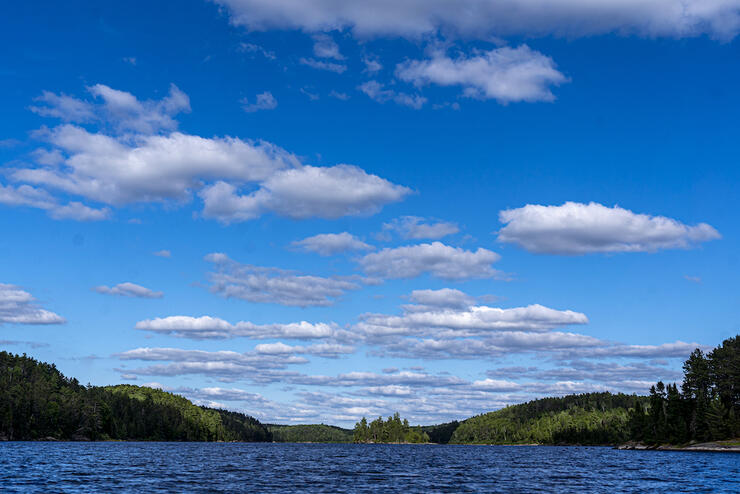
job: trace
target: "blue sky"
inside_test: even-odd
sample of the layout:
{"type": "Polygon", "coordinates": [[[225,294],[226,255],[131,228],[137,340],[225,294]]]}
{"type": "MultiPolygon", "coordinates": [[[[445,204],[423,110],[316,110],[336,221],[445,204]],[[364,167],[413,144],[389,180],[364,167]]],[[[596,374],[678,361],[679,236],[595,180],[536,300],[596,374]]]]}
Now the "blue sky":
{"type": "Polygon", "coordinates": [[[569,0],[557,0],[544,10],[528,0],[441,2],[367,2],[224,0],[217,2],[32,2],[5,6],[0,25],[0,227],[0,347],[55,363],[65,373],[94,384],[154,384],[202,403],[242,410],[268,422],[353,424],[358,418],[399,411],[413,422],[430,423],[464,417],[541,396],[598,390],[645,392],[654,379],[678,380],[681,363],[695,346],[712,347],[738,331],[740,173],[737,161],[740,8],[735,1],[602,2],[596,7],[569,0]]]}

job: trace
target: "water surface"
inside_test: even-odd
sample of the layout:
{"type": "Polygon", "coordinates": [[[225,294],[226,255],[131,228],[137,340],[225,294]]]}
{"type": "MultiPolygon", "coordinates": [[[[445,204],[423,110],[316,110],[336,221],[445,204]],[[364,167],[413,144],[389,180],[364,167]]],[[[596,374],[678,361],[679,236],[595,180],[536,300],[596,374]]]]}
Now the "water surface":
{"type": "Polygon", "coordinates": [[[735,492],[740,492],[740,454],[637,451],[623,451],[597,447],[544,447],[417,445],[388,445],[249,443],[58,443],[0,442],[0,492],[282,492],[425,492],[735,492]]]}

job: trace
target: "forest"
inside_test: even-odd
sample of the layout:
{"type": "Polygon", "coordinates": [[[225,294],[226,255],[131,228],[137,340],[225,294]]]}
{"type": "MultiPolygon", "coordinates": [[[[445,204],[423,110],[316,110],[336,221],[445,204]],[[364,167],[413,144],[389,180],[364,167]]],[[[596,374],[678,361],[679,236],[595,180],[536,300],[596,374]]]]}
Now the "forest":
{"type": "Polygon", "coordinates": [[[353,442],[353,431],[348,429],[322,424],[298,425],[285,425],[267,424],[267,428],[272,433],[273,441],[278,442],[307,443],[349,443],[353,442]]]}
{"type": "Polygon", "coordinates": [[[239,413],[196,406],[184,397],[151,388],[127,385],[101,387],[81,385],[76,379],[66,377],[52,364],[42,363],[25,355],[19,356],[2,351],[0,355],[0,440],[34,440],[45,439],[68,440],[151,440],[174,441],[271,441],[272,437],[268,429],[252,417],[239,413]]]}
{"type": "Polygon", "coordinates": [[[412,426],[397,413],[385,420],[381,416],[370,422],[364,417],[350,430],[328,425],[264,425],[246,414],[198,406],[181,396],[151,388],[129,385],[99,387],[81,385],[76,379],[64,377],[54,366],[23,355],[0,352],[0,440],[124,440],[313,442],[483,444],[573,444],[596,445],[615,444],[631,441],[647,444],[683,444],[693,441],[709,441],[740,437],[740,335],[726,340],[707,355],[697,348],[683,364],[684,376],[681,385],[659,382],[650,388],[649,397],[602,392],[539,399],[470,418],[431,426],[412,426]]]}
{"type": "Polygon", "coordinates": [[[684,378],[680,388],[675,383],[666,385],[662,381],[651,387],[647,401],[642,401],[630,412],[630,435],[632,440],[648,444],[681,444],[693,441],[700,442],[740,437],[740,335],[723,341],[721,345],[705,355],[700,349],[696,349],[683,364],[684,378]]]}
{"type": "Polygon", "coordinates": [[[554,398],[545,398],[507,407],[500,410],[473,417],[461,422],[452,435],[449,442],[455,444],[575,444],[594,445],[615,444],[629,440],[629,409],[647,398],[634,395],[614,394],[605,392],[574,395],[554,398]]]}
{"type": "Polygon", "coordinates": [[[428,435],[422,431],[421,427],[411,427],[407,419],[401,420],[399,413],[397,411],[393,416],[384,421],[382,417],[379,417],[368,424],[367,420],[364,416],[355,426],[353,436],[353,442],[358,443],[429,443],[430,439],[428,435]]]}

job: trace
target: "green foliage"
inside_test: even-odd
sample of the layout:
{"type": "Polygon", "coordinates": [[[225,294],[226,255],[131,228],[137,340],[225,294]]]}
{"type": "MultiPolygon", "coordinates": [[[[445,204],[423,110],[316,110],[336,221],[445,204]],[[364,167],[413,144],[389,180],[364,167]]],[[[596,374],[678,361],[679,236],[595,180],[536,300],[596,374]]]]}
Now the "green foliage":
{"type": "Polygon", "coordinates": [[[430,442],[440,444],[448,444],[455,431],[459,426],[461,422],[455,421],[446,423],[421,427],[422,431],[426,433],[429,437],[430,442]]]}
{"type": "Polygon", "coordinates": [[[318,443],[349,443],[353,441],[353,433],[351,430],[338,427],[321,424],[313,424],[311,425],[268,425],[267,427],[272,434],[274,442],[284,442],[303,443],[307,442],[318,443]]]}
{"type": "Polygon", "coordinates": [[[629,409],[644,399],[633,395],[613,394],[607,392],[573,395],[557,398],[546,398],[508,407],[500,410],[473,417],[462,422],[452,435],[449,443],[458,444],[613,444],[625,441],[629,436],[629,409]]]}
{"type": "Polygon", "coordinates": [[[352,440],[356,443],[427,443],[431,441],[429,437],[419,426],[411,427],[406,419],[401,420],[398,411],[392,417],[388,417],[387,422],[380,417],[368,424],[365,416],[355,426],[352,440]]]}
{"type": "Polygon", "coordinates": [[[152,440],[179,441],[270,441],[271,436],[268,430],[254,418],[238,413],[196,406],[183,397],[159,390],[139,386],[125,385],[103,387],[83,386],[75,379],[66,378],[51,364],[39,362],[29,357],[0,352],[0,437],[12,440],[29,440],[49,438],[69,440],[152,440]]]}
{"type": "Polygon", "coordinates": [[[699,348],[695,350],[683,364],[684,378],[680,392],[675,384],[666,385],[660,381],[650,389],[649,406],[632,415],[630,419],[631,439],[649,444],[659,444],[664,443],[679,444],[691,441],[702,441],[726,439],[740,436],[740,335],[726,340],[706,356],[699,348]]]}

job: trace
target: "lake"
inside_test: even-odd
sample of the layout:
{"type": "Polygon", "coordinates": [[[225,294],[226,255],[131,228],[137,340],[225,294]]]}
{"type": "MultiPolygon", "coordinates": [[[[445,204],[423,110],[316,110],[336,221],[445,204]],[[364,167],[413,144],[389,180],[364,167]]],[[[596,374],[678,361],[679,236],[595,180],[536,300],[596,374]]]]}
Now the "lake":
{"type": "Polygon", "coordinates": [[[637,451],[623,451],[600,447],[457,446],[449,445],[382,445],[251,443],[72,443],[0,442],[0,492],[293,492],[300,491],[323,492],[605,492],[740,492],[740,454],[637,451]]]}

